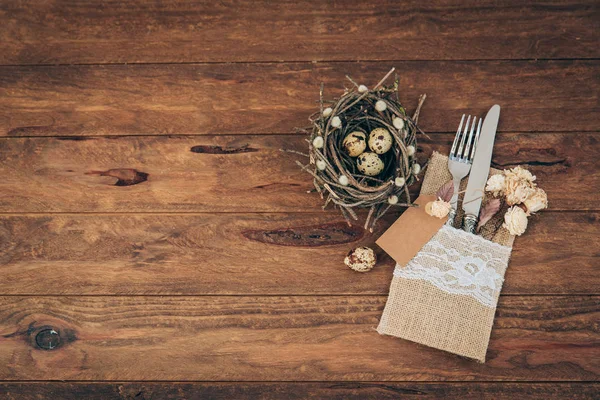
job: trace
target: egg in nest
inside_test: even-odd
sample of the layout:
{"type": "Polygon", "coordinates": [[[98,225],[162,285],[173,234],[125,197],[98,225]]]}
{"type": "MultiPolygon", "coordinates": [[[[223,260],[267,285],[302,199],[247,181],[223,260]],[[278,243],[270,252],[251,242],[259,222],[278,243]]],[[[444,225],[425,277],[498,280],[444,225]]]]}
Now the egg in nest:
{"type": "Polygon", "coordinates": [[[357,166],[359,171],[363,174],[369,176],[375,176],[379,174],[383,171],[384,167],[384,163],[378,155],[372,152],[365,152],[358,157],[357,162],[357,166]]]}
{"type": "Polygon", "coordinates": [[[366,140],[366,136],[364,132],[358,131],[353,131],[345,137],[343,143],[343,147],[349,156],[356,157],[362,154],[365,150],[367,145],[366,140]]]}
{"type": "Polygon", "coordinates": [[[368,144],[370,149],[374,152],[378,154],[383,154],[387,152],[391,149],[393,142],[392,136],[388,130],[384,128],[377,128],[370,132],[368,144]]]}

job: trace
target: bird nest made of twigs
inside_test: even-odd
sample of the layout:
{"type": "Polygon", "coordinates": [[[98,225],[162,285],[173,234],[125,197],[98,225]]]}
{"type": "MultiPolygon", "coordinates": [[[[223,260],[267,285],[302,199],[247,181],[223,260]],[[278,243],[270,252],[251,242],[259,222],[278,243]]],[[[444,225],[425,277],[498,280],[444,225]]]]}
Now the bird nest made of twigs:
{"type": "Polygon", "coordinates": [[[325,201],[324,208],[331,203],[339,207],[348,224],[358,219],[355,208],[369,208],[364,227],[372,232],[375,224],[391,207],[413,206],[408,187],[415,182],[421,169],[415,158],[417,143],[416,137],[418,132],[422,132],[417,125],[418,115],[425,98],[422,94],[413,117],[409,117],[399,100],[397,75],[393,86],[385,87],[384,82],[394,73],[393,69],[371,89],[357,83],[348,76],[353,85],[353,89],[347,89],[339,99],[328,101],[323,100],[323,84],[320,91],[320,109],[310,117],[311,127],[303,131],[310,135],[309,146],[309,165],[298,163],[302,168],[313,176],[315,189],[325,201]]]}

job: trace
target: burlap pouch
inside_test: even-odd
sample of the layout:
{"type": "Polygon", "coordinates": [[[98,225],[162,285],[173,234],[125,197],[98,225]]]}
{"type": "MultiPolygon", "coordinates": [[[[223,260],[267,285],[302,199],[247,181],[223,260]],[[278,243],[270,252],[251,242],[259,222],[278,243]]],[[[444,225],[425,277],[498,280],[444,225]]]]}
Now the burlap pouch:
{"type": "MultiPolygon", "coordinates": [[[[498,299],[512,248],[514,237],[501,227],[502,210],[482,230],[481,235],[475,235],[444,225],[406,266],[396,265],[387,302],[377,330],[381,334],[391,335],[484,362],[498,299]]],[[[429,162],[421,191],[421,195],[434,195],[443,184],[453,178],[447,168],[448,158],[435,152],[429,162]]],[[[462,214],[459,210],[456,221],[462,221],[462,214]]],[[[466,178],[462,183],[461,191],[466,184],[466,178]]],[[[501,172],[491,169],[490,174],[501,172]]]]}

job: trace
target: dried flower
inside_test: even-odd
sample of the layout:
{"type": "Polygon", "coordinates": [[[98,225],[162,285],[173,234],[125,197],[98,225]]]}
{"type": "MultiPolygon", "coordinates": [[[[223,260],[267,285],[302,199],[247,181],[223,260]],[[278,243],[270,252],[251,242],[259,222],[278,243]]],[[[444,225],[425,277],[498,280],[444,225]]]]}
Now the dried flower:
{"type": "Polygon", "coordinates": [[[398,177],[396,178],[395,179],[395,185],[399,187],[400,187],[404,186],[406,181],[405,180],[403,177],[398,177]]]}
{"type": "Polygon", "coordinates": [[[505,178],[503,174],[497,174],[492,176],[488,179],[485,191],[492,192],[494,196],[497,196],[504,193],[506,186],[505,178]]]}
{"type": "Polygon", "coordinates": [[[317,168],[322,171],[323,170],[325,170],[327,165],[326,166],[326,162],[323,160],[318,160],[316,163],[317,168]]]}
{"type": "Polygon", "coordinates": [[[338,182],[343,186],[347,186],[349,184],[349,180],[347,176],[343,175],[340,175],[338,178],[338,182]]]}
{"type": "Polygon", "coordinates": [[[503,226],[508,230],[510,234],[519,236],[524,233],[526,229],[528,224],[527,215],[523,209],[517,206],[512,206],[514,207],[509,208],[504,217],[504,222],[503,226]]]}
{"type": "Polygon", "coordinates": [[[323,109],[323,117],[329,117],[332,113],[333,111],[331,107],[330,107],[323,109]]]}
{"type": "Polygon", "coordinates": [[[313,146],[316,148],[322,148],[324,144],[324,140],[323,137],[319,136],[316,136],[313,140],[313,146]]]}
{"type": "Polygon", "coordinates": [[[378,100],[375,105],[375,109],[380,112],[382,112],[386,110],[387,108],[387,104],[382,100],[378,100]]]}
{"type": "Polygon", "coordinates": [[[398,117],[394,117],[396,118],[393,118],[393,125],[396,129],[401,130],[404,126],[404,120],[398,117]]]}
{"type": "Polygon", "coordinates": [[[368,90],[367,86],[363,85],[359,85],[358,90],[359,93],[364,93],[368,91],[368,90]]]}
{"type": "Polygon", "coordinates": [[[392,195],[388,197],[388,202],[390,205],[394,205],[398,203],[399,200],[397,196],[396,195],[392,195]]]}
{"type": "Polygon", "coordinates": [[[407,146],[407,155],[409,156],[413,156],[415,154],[416,150],[414,146],[410,145],[411,146],[407,146]]]}
{"type": "Polygon", "coordinates": [[[506,171],[505,169],[504,174],[508,177],[514,177],[519,179],[528,181],[528,182],[532,183],[536,180],[536,176],[532,175],[531,172],[525,169],[520,166],[518,166],[506,171]]]}
{"type": "Polygon", "coordinates": [[[335,128],[337,128],[341,127],[342,123],[340,118],[337,116],[336,116],[332,118],[331,122],[331,126],[335,128]]]}
{"type": "Polygon", "coordinates": [[[414,175],[418,175],[419,174],[421,170],[421,166],[419,164],[415,163],[414,165],[413,163],[412,170],[414,175]]]}
{"type": "Polygon", "coordinates": [[[436,193],[436,197],[446,202],[450,202],[454,194],[454,184],[453,180],[450,180],[440,187],[436,193]]]}
{"type": "Polygon", "coordinates": [[[500,199],[490,199],[481,210],[479,215],[479,219],[476,230],[480,230],[500,209],[501,203],[500,199]]]}
{"type": "Polygon", "coordinates": [[[535,184],[531,181],[527,179],[520,178],[516,175],[512,174],[505,175],[505,192],[507,204],[510,206],[524,202],[525,200],[535,192],[535,184]]]}
{"type": "Polygon", "coordinates": [[[548,207],[548,202],[546,192],[540,188],[536,188],[535,192],[527,198],[524,202],[524,204],[527,209],[527,215],[531,214],[546,208],[548,207]]]}
{"type": "Polygon", "coordinates": [[[439,218],[443,218],[448,215],[452,208],[451,203],[444,201],[440,198],[434,201],[426,204],[425,209],[426,213],[432,216],[439,218]]]}

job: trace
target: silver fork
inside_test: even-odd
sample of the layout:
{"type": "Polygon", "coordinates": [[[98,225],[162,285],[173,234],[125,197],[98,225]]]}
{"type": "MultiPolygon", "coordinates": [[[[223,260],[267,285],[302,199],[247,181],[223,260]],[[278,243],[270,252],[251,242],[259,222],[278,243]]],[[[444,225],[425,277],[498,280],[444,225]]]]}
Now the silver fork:
{"type": "Polygon", "coordinates": [[[471,124],[471,116],[469,115],[463,129],[463,125],[465,118],[465,114],[463,114],[450,152],[448,166],[449,170],[453,177],[453,182],[454,188],[453,195],[450,201],[452,208],[448,217],[447,225],[454,226],[454,221],[456,214],[459,190],[461,180],[469,174],[474,156],[477,143],[481,130],[482,121],[480,118],[477,126],[477,118],[474,116],[471,124]]]}

